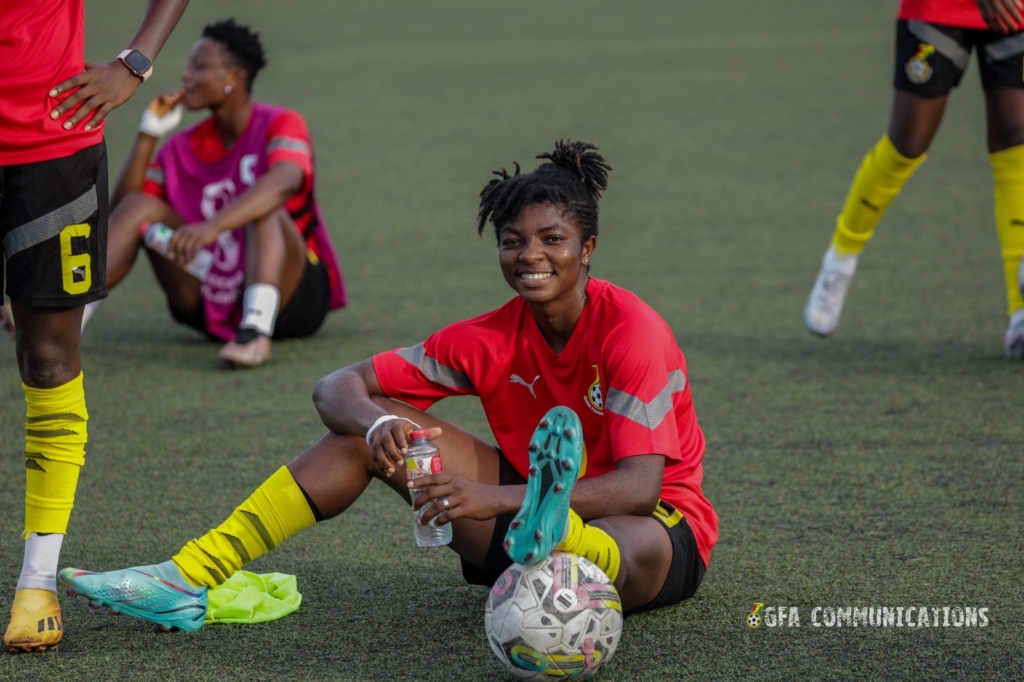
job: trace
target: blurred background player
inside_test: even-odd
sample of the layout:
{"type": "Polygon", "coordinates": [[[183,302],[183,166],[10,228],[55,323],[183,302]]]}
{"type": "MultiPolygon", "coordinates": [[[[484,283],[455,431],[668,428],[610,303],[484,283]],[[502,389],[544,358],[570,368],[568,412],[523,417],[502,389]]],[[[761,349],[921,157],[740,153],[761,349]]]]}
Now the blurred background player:
{"type": "Polygon", "coordinates": [[[850,189],[804,313],[805,326],[812,332],[826,337],[836,330],[860,253],[873,234],[878,221],[906,181],[926,158],[925,154],[941,122],[950,90],[957,86],[967,66],[971,51],[976,49],[986,103],[989,152],[995,186],[995,218],[1003,258],[1008,304],[1009,325],[1004,342],[1007,357],[1024,359],[1024,305],[1017,274],[1024,252],[1024,35],[1020,32],[1024,0],[902,0],[897,21],[895,93],[888,131],[863,160],[850,189]]]}
{"type": "Polygon", "coordinates": [[[225,342],[219,357],[231,367],[255,367],[271,359],[271,338],[307,337],[319,328],[327,312],[346,303],[342,274],[314,193],[314,159],[311,139],[304,118],[297,112],[251,100],[253,81],[266,62],[258,34],[229,20],[207,26],[194,46],[183,78],[184,90],[156,97],[145,112],[139,133],[112,192],[106,271],[108,287],[114,288],[128,274],[143,243],[141,234],[149,224],[159,222],[176,229],[167,257],[146,250],[174,319],[225,342]],[[208,109],[211,117],[171,137],[151,162],[158,138],[181,122],[181,105],[192,111],[208,109]],[[213,253],[213,266],[202,282],[184,269],[203,248],[213,253]]]}
{"type": "Polygon", "coordinates": [[[106,296],[107,166],[102,124],[105,115],[128,99],[152,71],[152,63],[187,5],[187,0],[151,0],[136,34],[115,60],[84,67],[84,0],[5,0],[0,21],[0,232],[10,305],[0,310],[0,320],[15,331],[16,353],[26,401],[26,469],[25,556],[4,641],[11,652],[42,650],[56,646],[62,638],[62,620],[55,592],[56,568],[85,454],[87,414],[81,369],[80,330],[83,305],[106,296]]]}
{"type": "Polygon", "coordinates": [[[517,296],[496,311],[447,326],[416,346],[384,352],[320,380],[313,396],[328,434],[262,484],[227,520],[162,564],[104,573],[64,569],[62,583],[96,604],[171,628],[194,630],[202,627],[208,592],[245,564],[312,524],[345,512],[376,476],[409,501],[404,455],[411,432],[422,426],[439,445],[444,472],[415,479],[424,519],[453,524],[452,548],[460,555],[466,582],[490,587],[511,562],[536,563],[553,548],[588,557],[614,581],[626,610],[635,611],[670,605],[692,596],[699,586],[717,538],[717,516],[702,492],[704,438],[696,418],[684,357],[664,319],[633,294],[588,275],[597,240],[598,198],[607,185],[607,165],[588,143],[559,143],[546,162],[529,174],[499,172],[480,194],[479,231],[491,220],[498,242],[501,273],[517,296]],[[479,395],[498,447],[423,411],[443,397],[479,395]]]}

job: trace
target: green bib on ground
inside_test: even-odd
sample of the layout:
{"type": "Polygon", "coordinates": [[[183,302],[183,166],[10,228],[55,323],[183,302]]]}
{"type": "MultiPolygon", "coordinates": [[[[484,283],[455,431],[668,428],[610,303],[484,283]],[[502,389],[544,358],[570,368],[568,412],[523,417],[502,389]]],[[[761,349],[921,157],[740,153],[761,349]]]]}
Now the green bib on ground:
{"type": "Polygon", "coordinates": [[[298,609],[303,598],[297,589],[296,576],[280,573],[256,574],[245,571],[237,571],[227,581],[208,592],[209,604],[204,623],[256,623],[276,620],[292,613],[298,609]]]}

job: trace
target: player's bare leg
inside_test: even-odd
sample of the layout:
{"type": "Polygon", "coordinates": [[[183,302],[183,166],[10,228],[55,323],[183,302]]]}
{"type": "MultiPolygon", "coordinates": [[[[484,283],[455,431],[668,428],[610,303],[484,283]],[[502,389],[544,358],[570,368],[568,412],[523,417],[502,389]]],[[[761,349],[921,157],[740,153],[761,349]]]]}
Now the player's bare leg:
{"type": "MultiPolygon", "coordinates": [[[[125,197],[113,212],[108,222],[106,282],[111,291],[128,275],[143,244],[141,226],[156,222],[160,222],[171,227],[179,227],[184,221],[169,205],[158,197],[133,192],[125,197]]],[[[193,285],[178,274],[169,271],[168,264],[172,265],[175,270],[179,269],[164,258],[150,253],[150,259],[161,285],[177,310],[194,311],[199,302],[198,284],[193,285]]],[[[85,306],[82,327],[86,325],[101,302],[97,301],[85,306]]]]}
{"type": "Polygon", "coordinates": [[[127,195],[112,213],[109,222],[107,252],[107,267],[106,271],[108,288],[112,289],[120,283],[129,272],[143,244],[141,227],[149,223],[160,222],[173,228],[180,226],[184,221],[167,203],[158,197],[137,193],[127,195]]]}
{"type": "Polygon", "coordinates": [[[284,309],[292,299],[305,271],[306,263],[305,246],[291,218],[285,210],[279,209],[247,228],[247,241],[251,246],[247,251],[247,286],[243,299],[245,309],[237,337],[222,348],[219,357],[229,366],[238,368],[259,366],[271,358],[271,339],[278,311],[284,309]]]}
{"type": "Polygon", "coordinates": [[[821,336],[829,336],[838,327],[848,290],[855,272],[859,254],[871,237],[878,222],[905,182],[920,164],[940,125],[947,101],[946,97],[923,97],[896,89],[887,133],[866,156],[857,172],[836,225],[831,244],[824,257],[816,281],[804,310],[804,322],[808,330],[821,336]]]}
{"type": "MultiPolygon", "coordinates": [[[[339,515],[355,501],[374,477],[380,478],[408,501],[409,497],[404,470],[398,469],[390,478],[375,468],[365,439],[329,432],[301,455],[267,479],[227,520],[198,540],[189,541],[171,561],[101,574],[68,568],[60,573],[61,582],[75,594],[89,598],[95,605],[150,621],[165,629],[197,630],[202,627],[207,604],[206,589],[220,584],[241,567],[317,521],[339,515]]],[[[445,469],[492,484],[498,484],[498,450],[458,427],[386,398],[373,399],[393,414],[405,415],[423,427],[441,427],[445,432],[438,441],[445,469]]],[[[472,563],[483,563],[496,522],[460,519],[453,522],[453,548],[472,563]]],[[[413,544],[412,532],[409,528],[409,543],[413,544]]]]}
{"type": "Polygon", "coordinates": [[[988,144],[995,185],[995,219],[1000,242],[1007,296],[1008,329],[1004,338],[1004,348],[1007,358],[1024,359],[1024,300],[1021,293],[1018,273],[1024,252],[1024,143],[1024,89],[1003,87],[986,89],[986,101],[988,144]]]}
{"type": "MultiPolygon", "coordinates": [[[[376,468],[365,440],[355,436],[343,436],[329,432],[309,449],[288,464],[288,469],[314,502],[325,519],[339,515],[356,500],[374,477],[380,479],[409,502],[410,498],[404,470],[397,470],[390,478],[376,468]]],[[[441,453],[444,472],[461,475],[487,485],[497,485],[499,481],[499,453],[494,447],[460,427],[401,403],[384,398],[373,399],[390,414],[408,419],[423,428],[441,427],[443,433],[435,442],[441,453]]],[[[495,519],[479,520],[460,518],[452,521],[453,533],[452,549],[472,564],[479,567],[483,565],[495,526],[495,519]]]]}
{"type": "Polygon", "coordinates": [[[84,455],[85,422],[87,418],[81,386],[80,333],[82,307],[57,309],[36,308],[13,301],[11,306],[18,321],[15,338],[19,372],[25,385],[28,404],[26,455],[26,528],[27,538],[24,563],[4,640],[6,647],[13,652],[42,651],[56,646],[62,638],[62,619],[55,591],[56,569],[68,512],[74,497],[78,474],[84,455]],[[74,432],[71,437],[53,434],[58,431],[74,432]],[[48,447],[59,439],[57,454],[48,447]],[[54,520],[63,508],[64,522],[54,520]]]}

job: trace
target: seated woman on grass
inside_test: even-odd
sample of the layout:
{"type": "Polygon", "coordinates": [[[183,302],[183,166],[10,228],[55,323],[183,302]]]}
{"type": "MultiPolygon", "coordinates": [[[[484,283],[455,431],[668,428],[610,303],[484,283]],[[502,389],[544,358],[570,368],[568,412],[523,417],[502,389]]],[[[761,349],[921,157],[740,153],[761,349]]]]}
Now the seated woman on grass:
{"type": "Polygon", "coordinates": [[[701,490],[704,439],[696,419],[683,356],[667,323],[635,295],[588,274],[597,243],[598,200],[610,169],[589,143],[561,142],[532,173],[509,175],[503,170],[481,192],[479,232],[490,219],[496,231],[501,273],[517,296],[496,311],[445,327],[415,346],[388,351],[330,374],[317,384],[313,400],[329,433],[263,483],[226,521],[161,564],[97,574],[69,567],[60,574],[64,586],[98,605],[171,628],[193,631],[202,627],[208,592],[245,564],[310,525],[343,513],[376,476],[410,502],[403,457],[413,431],[426,428],[440,449],[444,472],[416,479],[417,507],[429,506],[422,519],[451,524],[466,581],[490,587],[511,562],[536,564],[554,549],[589,557],[614,581],[626,612],[674,604],[695,594],[717,538],[717,516],[701,490]],[[498,447],[423,411],[443,397],[479,395],[498,447]]]}
{"type": "Polygon", "coordinates": [[[111,290],[127,276],[143,243],[141,234],[149,224],[159,222],[175,229],[167,257],[146,251],[174,319],[225,343],[219,358],[230,367],[255,367],[270,359],[271,339],[308,336],[318,329],[327,311],[345,304],[345,292],[339,265],[314,195],[314,159],[310,134],[300,113],[251,100],[253,81],[265,62],[258,35],[230,20],[207,26],[192,50],[180,93],[165,93],[151,103],[130,154],[112,193],[106,274],[111,290]],[[159,135],[169,132],[180,119],[180,104],[193,111],[209,109],[211,117],[171,137],[151,162],[159,135]],[[212,253],[212,268],[200,281],[185,269],[202,249],[212,253]]]}

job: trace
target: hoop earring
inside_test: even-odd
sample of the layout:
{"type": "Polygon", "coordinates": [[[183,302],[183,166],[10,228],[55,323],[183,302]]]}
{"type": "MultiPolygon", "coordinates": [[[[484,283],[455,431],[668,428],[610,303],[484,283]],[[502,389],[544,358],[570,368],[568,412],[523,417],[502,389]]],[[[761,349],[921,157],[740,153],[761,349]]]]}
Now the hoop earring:
{"type": "Polygon", "coordinates": [[[229,84],[224,86],[224,93],[229,94],[233,91],[233,87],[229,84]]]}

